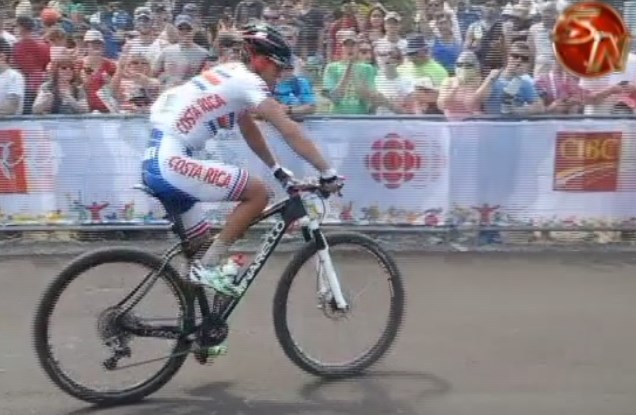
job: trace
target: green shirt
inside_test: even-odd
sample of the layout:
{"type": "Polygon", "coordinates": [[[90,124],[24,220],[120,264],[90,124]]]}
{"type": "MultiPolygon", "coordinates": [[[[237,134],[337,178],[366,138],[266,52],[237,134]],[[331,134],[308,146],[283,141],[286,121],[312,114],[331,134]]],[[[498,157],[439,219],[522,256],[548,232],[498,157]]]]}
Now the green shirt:
{"type": "Polygon", "coordinates": [[[434,85],[439,87],[444,79],[448,78],[448,73],[446,69],[431,57],[425,64],[416,65],[410,61],[403,64],[398,67],[398,73],[403,76],[413,78],[415,79],[425,77],[430,77],[434,85]]]}
{"type": "MultiPolygon", "coordinates": [[[[361,98],[355,88],[355,84],[365,87],[371,91],[375,90],[375,70],[373,66],[365,63],[355,62],[352,69],[353,73],[350,82],[346,88],[344,95],[340,100],[332,102],[331,108],[331,112],[341,114],[369,114],[370,110],[370,105],[361,98]]],[[[331,62],[326,66],[323,78],[323,89],[331,93],[336,90],[346,71],[348,63],[344,62],[331,62]]]]}

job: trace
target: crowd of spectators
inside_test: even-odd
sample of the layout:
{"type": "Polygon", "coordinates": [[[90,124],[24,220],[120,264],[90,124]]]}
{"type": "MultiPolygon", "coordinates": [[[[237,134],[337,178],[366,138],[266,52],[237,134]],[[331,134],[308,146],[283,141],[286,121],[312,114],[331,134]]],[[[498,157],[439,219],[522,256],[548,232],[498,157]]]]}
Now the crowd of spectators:
{"type": "Polygon", "coordinates": [[[346,114],[438,114],[457,121],[473,115],[588,114],[632,114],[636,105],[636,54],[630,54],[626,72],[595,79],[579,79],[565,71],[556,60],[549,35],[563,4],[548,0],[512,0],[508,3],[494,0],[471,4],[469,0],[416,0],[414,16],[405,17],[381,3],[344,0],[336,10],[327,10],[320,0],[242,0],[234,9],[227,7],[212,15],[196,0],[154,0],[129,11],[122,2],[98,3],[94,0],[20,0],[0,15],[0,115],[103,113],[144,113],[161,91],[188,80],[207,67],[236,59],[241,47],[237,30],[247,22],[262,21],[276,25],[294,49],[294,65],[285,69],[274,92],[278,100],[294,115],[321,113],[346,114]]]}

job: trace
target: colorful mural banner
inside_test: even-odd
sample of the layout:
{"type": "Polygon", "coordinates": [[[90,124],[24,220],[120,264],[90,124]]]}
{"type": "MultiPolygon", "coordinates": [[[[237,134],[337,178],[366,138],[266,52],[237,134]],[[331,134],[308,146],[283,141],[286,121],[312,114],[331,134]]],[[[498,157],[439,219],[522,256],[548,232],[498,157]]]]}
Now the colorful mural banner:
{"type": "MultiPolygon", "coordinates": [[[[321,119],[305,120],[303,127],[347,181],[341,198],[331,198],[327,202],[325,223],[385,224],[440,226],[444,225],[557,226],[582,224],[608,226],[631,223],[636,215],[636,120],[547,120],[520,122],[470,121],[458,123],[401,119],[321,119]]],[[[140,181],[140,165],[151,128],[145,118],[70,118],[22,119],[0,121],[0,225],[9,226],[54,224],[98,224],[137,225],[166,223],[160,204],[132,187],[140,181]]],[[[264,165],[250,150],[236,129],[221,129],[198,157],[218,158],[241,166],[266,179],[275,200],[285,196],[264,165]]],[[[296,155],[270,126],[261,124],[269,143],[281,162],[300,177],[313,176],[317,173],[296,155]]],[[[234,205],[229,203],[206,204],[209,221],[219,225],[234,205]]]]}

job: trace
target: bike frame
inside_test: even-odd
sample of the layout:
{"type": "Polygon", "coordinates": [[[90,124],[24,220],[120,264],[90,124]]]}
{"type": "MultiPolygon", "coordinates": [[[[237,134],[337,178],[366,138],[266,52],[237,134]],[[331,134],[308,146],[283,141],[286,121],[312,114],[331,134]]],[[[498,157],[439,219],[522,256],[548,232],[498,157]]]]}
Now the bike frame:
{"type": "MultiPolygon", "coordinates": [[[[250,223],[250,227],[276,214],[281,214],[281,219],[276,221],[266,236],[258,253],[240,276],[237,282],[247,281],[246,288],[241,296],[229,299],[220,310],[211,310],[204,288],[199,286],[194,289],[194,295],[199,304],[202,320],[199,324],[192,324],[184,329],[172,326],[147,326],[127,327],[132,334],[141,337],[181,338],[186,336],[191,340],[195,340],[195,334],[201,329],[209,329],[211,323],[220,321],[225,323],[241,300],[292,223],[296,221],[300,223],[303,237],[306,242],[315,239],[318,249],[318,295],[328,301],[333,300],[337,308],[346,310],[348,305],[344,297],[329,254],[327,241],[321,230],[318,218],[308,213],[316,199],[304,198],[302,193],[298,193],[265,209],[263,213],[250,223]]],[[[190,242],[186,236],[185,229],[178,215],[173,215],[169,206],[165,206],[168,215],[172,220],[172,228],[181,240],[162,255],[162,264],[158,269],[154,270],[125,298],[118,305],[126,313],[134,308],[154,284],[163,270],[175,256],[182,254],[190,261],[194,254],[190,248],[190,242]]]]}

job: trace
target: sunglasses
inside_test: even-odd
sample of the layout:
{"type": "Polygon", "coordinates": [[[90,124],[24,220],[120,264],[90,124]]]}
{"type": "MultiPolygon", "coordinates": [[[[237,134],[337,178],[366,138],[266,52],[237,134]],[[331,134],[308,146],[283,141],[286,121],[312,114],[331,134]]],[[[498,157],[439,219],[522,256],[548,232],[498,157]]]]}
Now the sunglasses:
{"type": "Polygon", "coordinates": [[[194,29],[192,27],[185,25],[181,25],[176,29],[181,32],[190,32],[194,29]]]}
{"type": "Polygon", "coordinates": [[[143,65],[148,64],[148,62],[139,60],[133,60],[129,62],[129,64],[136,65],[143,65]]]}
{"type": "Polygon", "coordinates": [[[62,65],[60,66],[59,67],[60,70],[74,69],[73,66],[67,65],[62,65]]]}
{"type": "Polygon", "coordinates": [[[473,63],[465,62],[457,62],[456,65],[457,68],[473,68],[475,65],[473,63]]]}
{"type": "Polygon", "coordinates": [[[359,51],[361,53],[371,53],[372,51],[372,49],[368,48],[360,48],[359,51]]]}
{"type": "Polygon", "coordinates": [[[514,54],[512,54],[509,56],[513,59],[519,59],[524,62],[528,62],[530,59],[530,57],[526,55],[514,54]]]}

